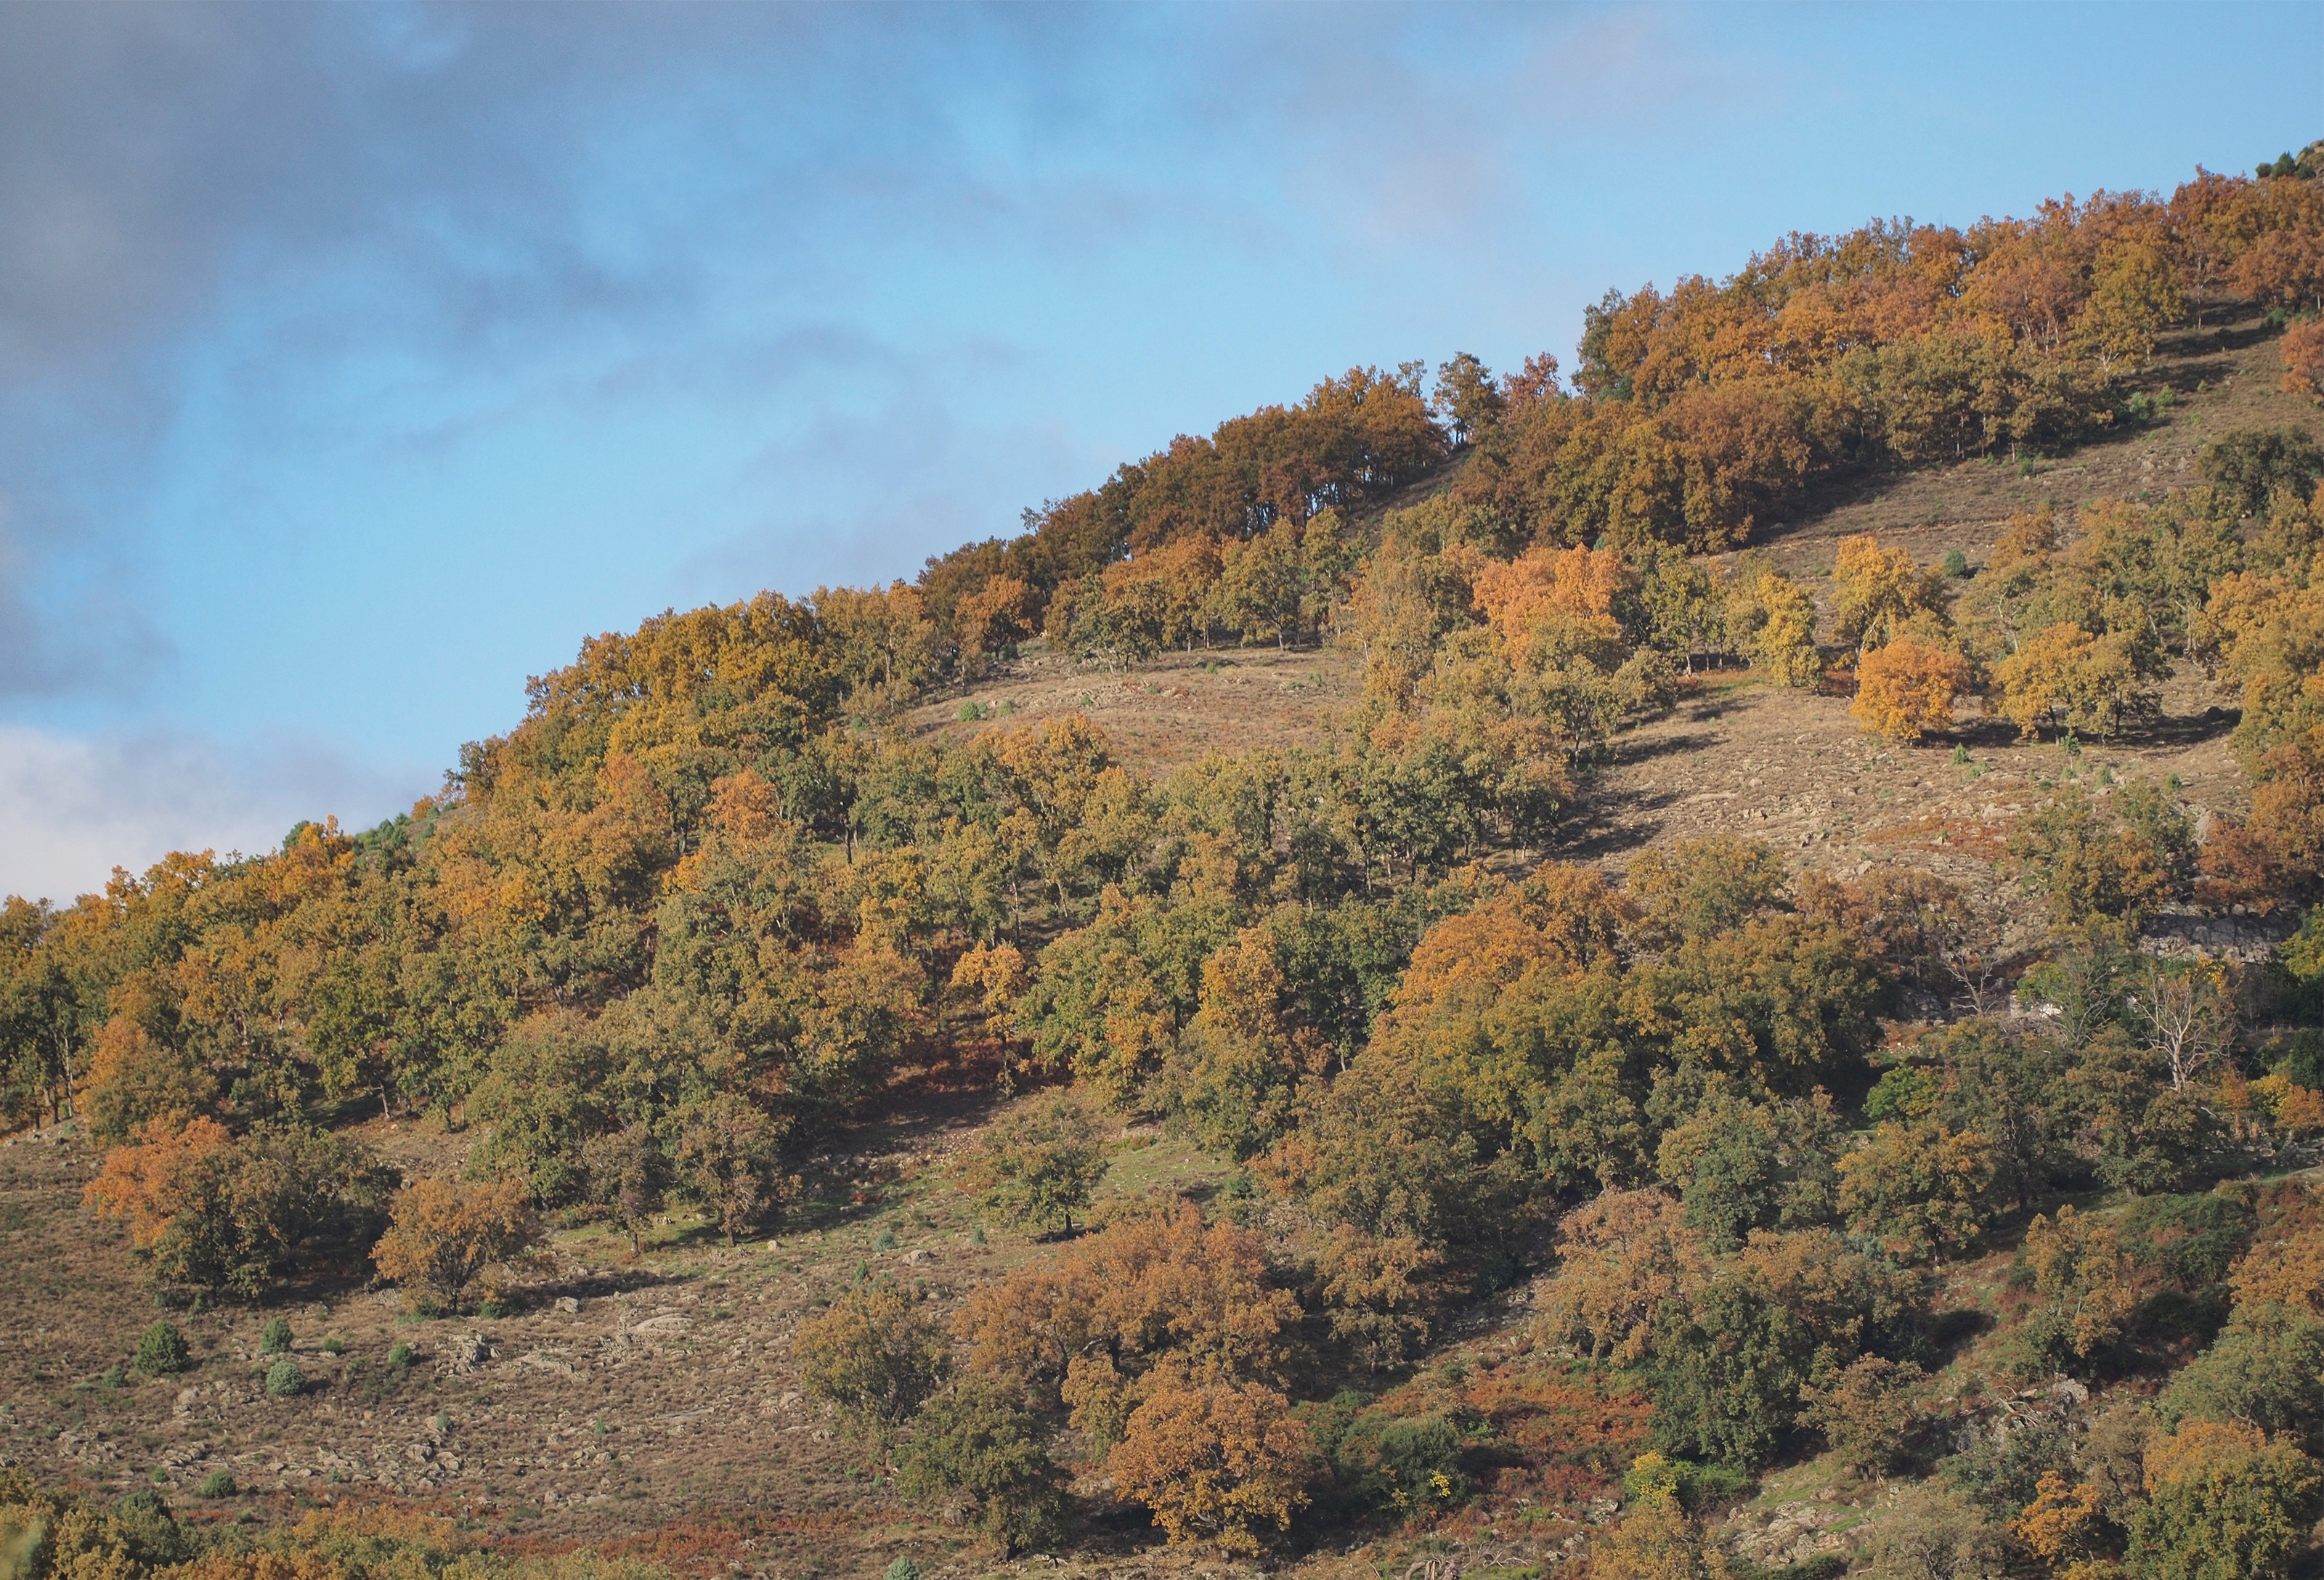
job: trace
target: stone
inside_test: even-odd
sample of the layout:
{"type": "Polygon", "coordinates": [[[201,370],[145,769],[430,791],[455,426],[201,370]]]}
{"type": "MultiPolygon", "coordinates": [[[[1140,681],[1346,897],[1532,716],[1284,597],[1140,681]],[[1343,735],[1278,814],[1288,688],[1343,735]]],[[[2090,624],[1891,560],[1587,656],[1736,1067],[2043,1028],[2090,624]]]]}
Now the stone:
{"type": "Polygon", "coordinates": [[[555,1309],[561,1313],[576,1314],[581,1310],[581,1303],[577,1298],[571,1296],[563,1296],[555,1300],[555,1309]]]}
{"type": "Polygon", "coordinates": [[[466,1374],[476,1369],[491,1358],[493,1347],[483,1333],[470,1333],[456,1337],[447,1346],[447,1354],[450,1368],[456,1374],[466,1374]]]}

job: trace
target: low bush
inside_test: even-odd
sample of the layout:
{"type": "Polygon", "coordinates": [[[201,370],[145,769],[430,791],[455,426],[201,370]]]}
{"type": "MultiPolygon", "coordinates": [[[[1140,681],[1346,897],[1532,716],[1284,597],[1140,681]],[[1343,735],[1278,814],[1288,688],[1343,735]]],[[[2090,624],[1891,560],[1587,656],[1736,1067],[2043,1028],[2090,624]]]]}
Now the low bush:
{"type": "Polygon", "coordinates": [[[165,1318],[150,1325],[141,1336],[135,1352],[134,1364],[137,1372],[149,1377],[180,1373],[190,1364],[189,1347],[182,1333],[165,1318]]]}

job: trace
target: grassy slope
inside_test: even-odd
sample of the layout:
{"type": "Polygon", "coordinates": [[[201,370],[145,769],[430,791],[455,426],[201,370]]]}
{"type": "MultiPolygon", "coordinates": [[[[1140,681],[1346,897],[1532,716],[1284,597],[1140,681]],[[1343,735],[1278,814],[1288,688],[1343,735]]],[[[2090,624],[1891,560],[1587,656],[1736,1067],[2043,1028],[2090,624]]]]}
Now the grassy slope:
{"type": "MultiPolygon", "coordinates": [[[[0,1151],[0,1455],[55,1478],[122,1489],[158,1481],[187,1500],[205,1473],[225,1467],[253,1491],[215,1511],[273,1520],[315,1501],[406,1496],[463,1511],[484,1531],[553,1546],[619,1540],[699,1573],[875,1575],[900,1551],[935,1573],[994,1573],[971,1541],[920,1520],[865,1479],[798,1388],[787,1355],[788,1333],[863,1262],[927,1285],[940,1304],[1038,1250],[1005,1234],[978,1245],[951,1162],[990,1109],[985,1097],[930,1092],[891,1120],[834,1140],[811,1171],[814,1197],[781,1239],[729,1252],[693,1224],[672,1224],[640,1264],[599,1229],[565,1234],[516,1316],[417,1324],[361,1290],[309,1291],[290,1309],[312,1392],[271,1401],[252,1373],[261,1314],[230,1308],[181,1317],[201,1363],[189,1376],[107,1390],[96,1381],[152,1317],[119,1235],[77,1209],[92,1160],[77,1144],[23,1140],[0,1151]],[[450,1368],[450,1340],[483,1332],[494,1356],[468,1374],[450,1368]],[[418,1346],[419,1364],[391,1376],[384,1357],[399,1340],[418,1346]]],[[[1557,856],[1622,868],[1642,845],[1724,830],[1764,837],[1804,864],[1846,872],[1888,860],[1924,865],[2023,911],[1991,866],[2012,818],[2061,758],[1965,718],[1966,767],[1941,749],[1895,750],[1861,737],[1840,697],[1788,693],[1724,675],[1705,678],[1671,716],[1626,736],[1557,856]]],[[[1980,560],[2013,510],[2161,490],[2188,480],[2201,440],[2236,426],[2318,422],[2315,411],[2276,391],[2273,353],[2248,323],[2180,334],[2153,377],[2180,395],[2164,420],[2033,467],[1974,461],[1853,484],[1767,533],[1766,551],[1794,574],[1821,575],[1840,535],[1874,530],[1932,561],[1954,547],[1980,560]]],[[[1469,1574],[1527,1567],[1580,1539],[1636,1434],[1634,1401],[1526,1345],[1521,1290],[1462,1320],[1405,1386],[1419,1406],[1455,1396],[1545,1457],[1429,1537],[1389,1533],[1297,1566],[1315,1576],[1397,1572],[1417,1553],[1457,1547],[1469,1574]]],[[[1357,666],[1340,651],[1250,649],[1174,655],[1123,675],[1073,667],[1036,650],[983,683],[918,710],[912,728],[954,739],[987,726],[957,718],[965,699],[1013,723],[1081,710],[1102,721],[1130,760],[1160,771],[1206,751],[1316,739],[1326,713],[1360,691],[1357,666]]],[[[2167,721],[2149,737],[2089,750],[2084,767],[2181,776],[2198,805],[2233,811],[2244,793],[2214,708],[2232,701],[2184,676],[2167,691],[2167,721]]],[[[1742,1519],[1769,1557],[1862,1520],[1878,1499],[1812,1463],[1775,1472],[1742,1519]]],[[[1133,1134],[1117,1156],[1109,1193],[1208,1190],[1221,1171],[1181,1144],[1133,1134]]],[[[1087,1531],[1070,1573],[1220,1572],[1215,1557],[1159,1554],[1129,1518],[1087,1531]]],[[[467,1137],[372,1124],[366,1136],[407,1168],[456,1168],[467,1137]]],[[[2007,1245],[1961,1275],[1963,1295],[1990,1285],[2007,1245]]],[[[2189,918],[2211,943],[2232,941],[2233,923],[2189,918]]]]}

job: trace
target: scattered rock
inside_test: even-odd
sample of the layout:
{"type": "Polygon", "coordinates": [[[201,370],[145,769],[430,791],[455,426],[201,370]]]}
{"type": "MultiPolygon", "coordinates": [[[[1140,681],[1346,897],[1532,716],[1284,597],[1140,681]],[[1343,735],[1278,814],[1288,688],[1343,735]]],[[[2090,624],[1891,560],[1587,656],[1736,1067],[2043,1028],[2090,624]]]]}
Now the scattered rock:
{"type": "Polygon", "coordinates": [[[456,1374],[465,1374],[472,1372],[490,1359],[493,1352],[491,1344],[483,1333],[470,1333],[456,1337],[447,1347],[446,1354],[450,1370],[456,1374]]]}
{"type": "Polygon", "coordinates": [[[555,1303],[555,1309],[561,1313],[576,1314],[581,1310],[581,1301],[576,1298],[569,1295],[558,1298],[555,1303]]]}

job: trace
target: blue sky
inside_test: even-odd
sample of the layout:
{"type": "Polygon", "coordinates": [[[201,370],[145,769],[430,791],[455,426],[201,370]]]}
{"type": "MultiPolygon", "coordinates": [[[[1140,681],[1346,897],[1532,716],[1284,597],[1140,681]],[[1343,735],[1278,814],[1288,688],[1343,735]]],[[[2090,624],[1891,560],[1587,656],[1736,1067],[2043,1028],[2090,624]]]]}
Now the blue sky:
{"type": "Polygon", "coordinates": [[[257,849],[302,815],[369,823],[436,788],[460,744],[515,722],[526,677],[659,609],[914,574],[927,554],[1013,528],[1022,508],[1098,482],[1113,465],[1349,367],[1473,351],[1499,369],[1546,348],[1570,362],[1582,306],[1611,286],[1729,271],[1775,236],[1895,214],[1960,224],[2066,191],[2172,186],[2200,164],[2233,172],[2324,133],[2324,9],[2312,6],[1140,7],[172,5],[0,9],[0,889],[64,897],[173,848],[257,849]]]}

